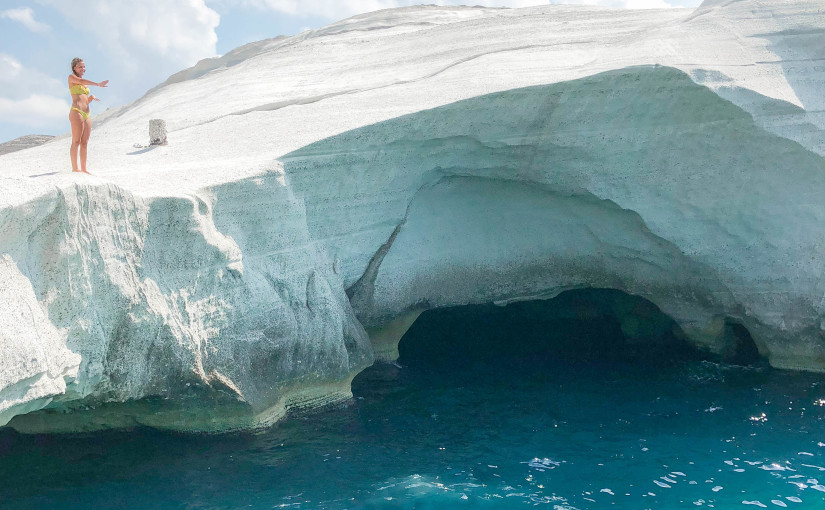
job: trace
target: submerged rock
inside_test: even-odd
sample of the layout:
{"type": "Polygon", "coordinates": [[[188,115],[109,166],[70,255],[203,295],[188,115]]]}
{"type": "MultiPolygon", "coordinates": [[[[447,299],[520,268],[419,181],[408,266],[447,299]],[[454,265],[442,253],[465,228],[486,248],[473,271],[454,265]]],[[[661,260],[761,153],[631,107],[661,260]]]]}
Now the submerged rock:
{"type": "MultiPolygon", "coordinates": [[[[745,336],[774,367],[825,371],[825,263],[821,227],[825,222],[824,69],[825,14],[812,2],[745,1],[707,2],[697,10],[626,11],[566,6],[507,9],[420,7],[375,12],[289,38],[272,39],[182,72],[134,103],[95,118],[88,177],[66,173],[68,141],[60,138],[36,148],[0,157],[0,274],[0,421],[25,431],[69,431],[143,424],[180,430],[216,431],[267,426],[294,407],[322,405],[348,398],[351,378],[375,359],[394,359],[400,337],[424,309],[549,298],[571,288],[608,288],[643,297],[672,318],[695,347],[729,355],[745,336]],[[133,150],[152,117],[167,120],[169,145],[133,150]]],[[[637,316],[618,313],[624,329],[641,336],[637,316]]]]}

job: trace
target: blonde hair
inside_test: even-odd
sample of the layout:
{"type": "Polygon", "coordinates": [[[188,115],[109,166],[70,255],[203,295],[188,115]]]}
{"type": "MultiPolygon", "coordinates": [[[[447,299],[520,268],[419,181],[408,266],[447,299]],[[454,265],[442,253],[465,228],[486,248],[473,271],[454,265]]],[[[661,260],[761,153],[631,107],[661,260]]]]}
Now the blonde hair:
{"type": "Polygon", "coordinates": [[[75,73],[75,68],[79,63],[83,62],[83,59],[77,57],[71,60],[71,68],[72,72],[76,77],[77,75],[76,71],[75,73]]]}

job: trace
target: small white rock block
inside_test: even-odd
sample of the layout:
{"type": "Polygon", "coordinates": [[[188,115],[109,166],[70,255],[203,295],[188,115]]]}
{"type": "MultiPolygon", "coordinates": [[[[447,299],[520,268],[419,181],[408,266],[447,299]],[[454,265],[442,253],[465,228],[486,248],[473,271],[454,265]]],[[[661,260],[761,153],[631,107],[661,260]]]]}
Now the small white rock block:
{"type": "Polygon", "coordinates": [[[166,122],[161,119],[151,119],[149,122],[149,127],[150,145],[167,145],[167,141],[166,122]]]}

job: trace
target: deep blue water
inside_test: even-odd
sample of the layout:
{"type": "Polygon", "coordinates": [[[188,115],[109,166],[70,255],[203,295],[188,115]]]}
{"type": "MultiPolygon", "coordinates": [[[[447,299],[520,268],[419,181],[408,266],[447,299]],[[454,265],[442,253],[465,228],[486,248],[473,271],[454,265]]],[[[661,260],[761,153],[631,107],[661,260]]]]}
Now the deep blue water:
{"type": "Polygon", "coordinates": [[[530,506],[567,509],[722,508],[825,508],[825,382],[823,376],[703,361],[668,346],[659,349],[607,348],[621,343],[609,321],[543,324],[551,345],[566,344],[563,348],[543,346],[519,349],[527,333],[511,325],[468,328],[457,320],[419,329],[419,338],[403,342],[400,366],[375,366],[356,378],[352,402],[315,413],[296,416],[263,433],[197,436],[138,430],[71,436],[26,436],[0,430],[0,508],[161,508],[192,509],[225,508],[519,508],[530,506]],[[463,330],[463,342],[445,343],[463,330]]]}

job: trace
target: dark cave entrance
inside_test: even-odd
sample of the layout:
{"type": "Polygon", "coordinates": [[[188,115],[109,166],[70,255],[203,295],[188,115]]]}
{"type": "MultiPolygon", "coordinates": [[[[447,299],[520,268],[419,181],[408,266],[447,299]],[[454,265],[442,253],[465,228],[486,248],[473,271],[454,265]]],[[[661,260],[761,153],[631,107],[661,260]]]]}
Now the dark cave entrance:
{"type": "Polygon", "coordinates": [[[414,398],[420,398],[432,391],[450,391],[454,388],[481,388],[493,395],[503,391],[532,391],[537,387],[568,388],[575,381],[588,381],[597,387],[596,391],[608,393],[631,378],[639,388],[675,378],[687,385],[706,376],[705,371],[717,377],[720,366],[749,365],[762,361],[753,340],[745,327],[733,319],[726,320],[723,333],[728,350],[720,356],[700,351],[688,339],[676,322],[648,300],[613,289],[579,289],[564,292],[552,299],[517,302],[504,306],[489,304],[434,309],[422,313],[398,343],[399,358],[396,363],[379,363],[361,373],[353,382],[353,393],[359,397],[380,398],[415,387],[422,391],[414,398]]]}
{"type": "MultiPolygon", "coordinates": [[[[457,371],[472,370],[490,365],[505,366],[511,369],[539,369],[563,363],[576,364],[591,364],[640,363],[654,367],[663,367],[680,362],[708,358],[688,343],[678,325],[650,301],[612,289],[582,289],[565,292],[553,299],[518,302],[505,306],[485,304],[431,310],[422,314],[400,341],[398,362],[403,366],[414,368],[457,371]]],[[[731,325],[737,333],[741,337],[743,326],[731,325]]]]}

